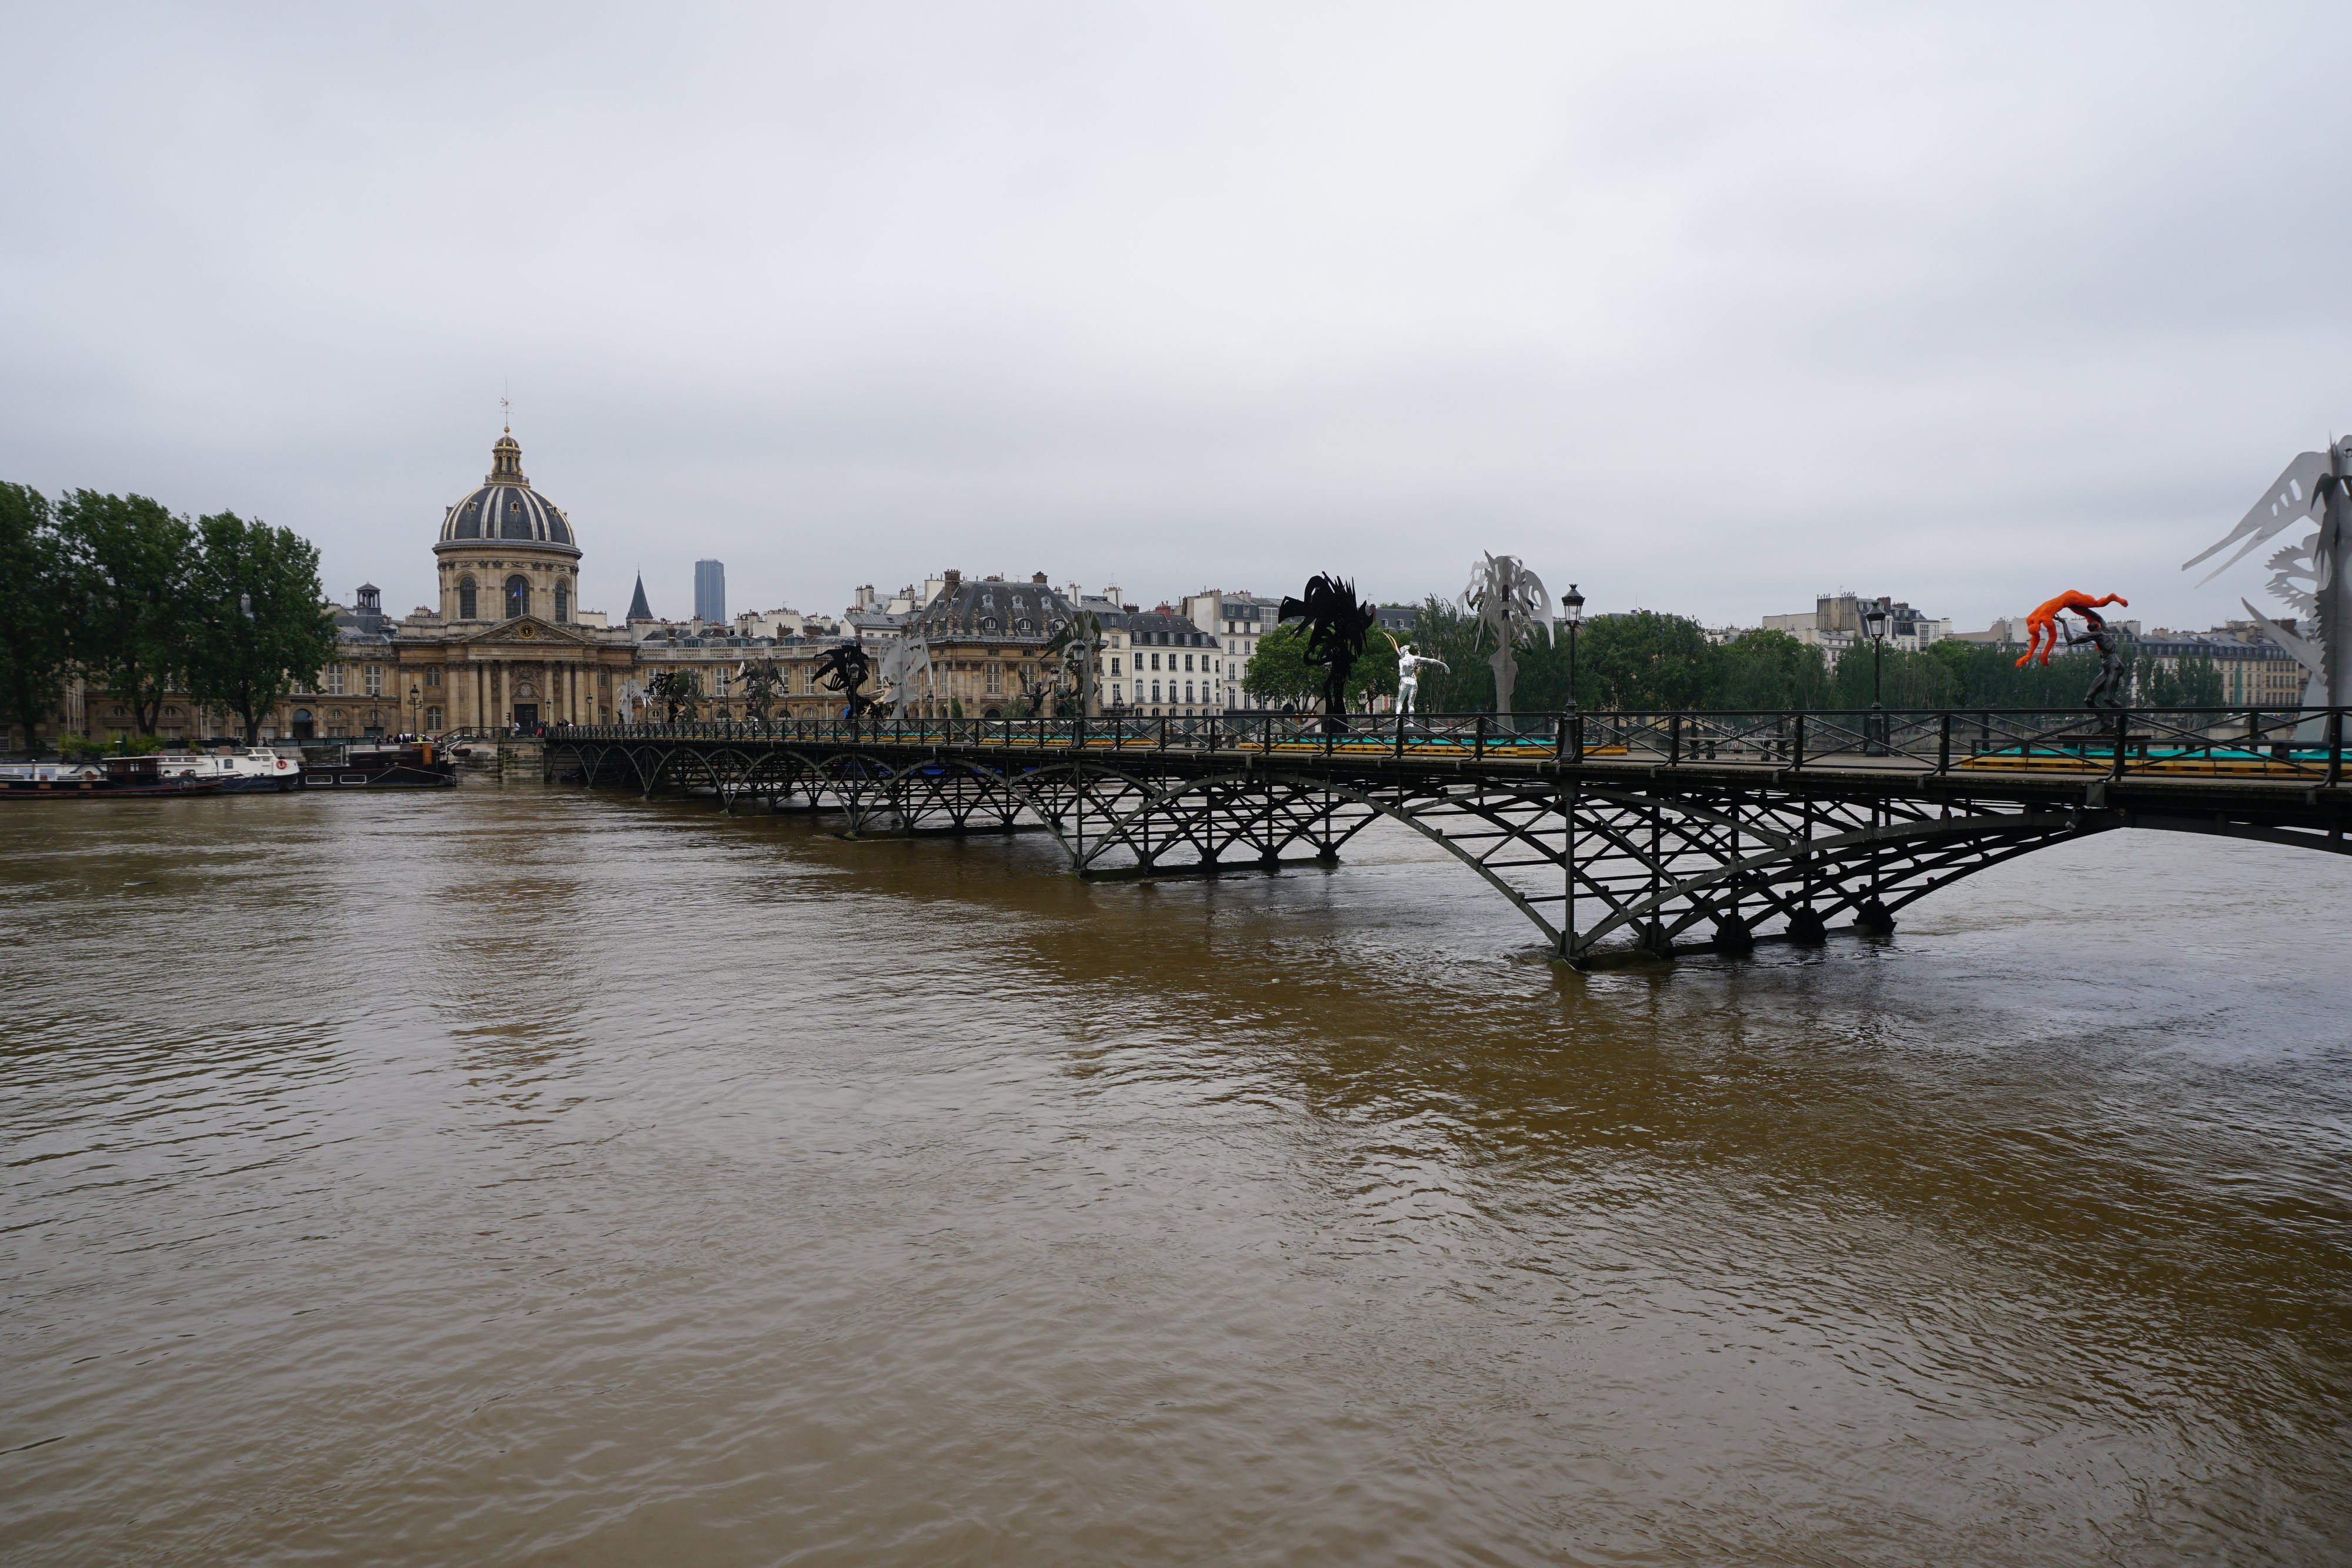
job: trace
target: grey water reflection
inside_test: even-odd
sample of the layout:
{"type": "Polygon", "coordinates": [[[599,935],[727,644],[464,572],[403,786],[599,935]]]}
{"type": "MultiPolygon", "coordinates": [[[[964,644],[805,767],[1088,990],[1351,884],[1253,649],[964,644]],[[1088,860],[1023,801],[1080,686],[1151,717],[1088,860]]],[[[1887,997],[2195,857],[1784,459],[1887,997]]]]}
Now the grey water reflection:
{"type": "Polygon", "coordinates": [[[2351,1045],[2344,1023],[2352,866],[2284,850],[2123,833],[2030,858],[1937,896],[1893,940],[1588,977],[1541,963],[1512,913],[1414,841],[1368,835],[1344,867],[1191,883],[1076,884],[1035,839],[845,844],[811,822],[556,790],[467,789],[448,799],[216,800],[30,808],[0,823],[6,1178],[0,1531],[11,1561],[796,1563],[2331,1563],[2351,1537],[2351,1045]]]}

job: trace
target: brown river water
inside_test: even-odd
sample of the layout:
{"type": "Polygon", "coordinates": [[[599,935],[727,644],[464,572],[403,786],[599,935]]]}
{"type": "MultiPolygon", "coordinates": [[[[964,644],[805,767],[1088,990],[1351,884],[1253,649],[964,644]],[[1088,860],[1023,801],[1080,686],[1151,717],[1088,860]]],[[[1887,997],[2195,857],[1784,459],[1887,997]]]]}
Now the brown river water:
{"type": "Polygon", "coordinates": [[[1895,937],[1585,976],[1553,966],[1509,906],[1416,839],[1367,832],[1341,865],[1188,881],[1077,883],[1040,837],[845,842],[806,817],[722,816],[704,801],[473,783],[446,795],[16,804],[0,821],[5,1215],[0,1215],[0,1558],[12,1564],[2104,1564],[2352,1562],[2352,863],[2309,852],[2126,831],[2028,857],[1914,905],[1895,937]]]}

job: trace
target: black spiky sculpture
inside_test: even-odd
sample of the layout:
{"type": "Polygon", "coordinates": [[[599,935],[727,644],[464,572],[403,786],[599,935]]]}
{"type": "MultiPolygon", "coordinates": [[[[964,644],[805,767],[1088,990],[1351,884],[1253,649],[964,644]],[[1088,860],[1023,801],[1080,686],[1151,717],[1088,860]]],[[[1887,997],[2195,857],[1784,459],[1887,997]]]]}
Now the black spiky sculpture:
{"type": "Polygon", "coordinates": [[[1377,619],[1375,607],[1359,601],[1351,582],[1327,573],[1310,578],[1301,597],[1286,597],[1279,610],[1279,621],[1303,620],[1308,628],[1306,662],[1324,668],[1325,729],[1334,733],[1345,730],[1346,695],[1349,677],[1365,636],[1377,619]]]}
{"type": "Polygon", "coordinates": [[[848,707],[853,717],[875,705],[859,695],[859,689],[871,676],[871,664],[863,648],[856,643],[843,643],[830,650],[817,664],[812,673],[812,679],[822,682],[830,689],[846,694],[848,707]]]}

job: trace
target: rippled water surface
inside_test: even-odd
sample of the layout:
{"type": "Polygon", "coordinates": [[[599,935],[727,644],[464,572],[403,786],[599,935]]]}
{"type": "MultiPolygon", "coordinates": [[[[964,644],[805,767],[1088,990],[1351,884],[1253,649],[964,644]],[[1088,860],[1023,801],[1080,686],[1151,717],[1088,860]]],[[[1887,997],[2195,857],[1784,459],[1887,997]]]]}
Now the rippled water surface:
{"type": "Polygon", "coordinates": [[[845,843],[805,818],[720,817],[709,803],[473,784],[447,796],[18,804],[0,824],[0,1016],[5,1016],[0,1537],[11,1563],[1315,1564],[2342,1563],[2352,1559],[2352,864],[2303,851],[2122,832],[2027,858],[1916,905],[1895,938],[1585,977],[1546,964],[1510,908],[1416,841],[1366,834],[1342,867],[1198,881],[1077,884],[1038,837],[845,843]]]}

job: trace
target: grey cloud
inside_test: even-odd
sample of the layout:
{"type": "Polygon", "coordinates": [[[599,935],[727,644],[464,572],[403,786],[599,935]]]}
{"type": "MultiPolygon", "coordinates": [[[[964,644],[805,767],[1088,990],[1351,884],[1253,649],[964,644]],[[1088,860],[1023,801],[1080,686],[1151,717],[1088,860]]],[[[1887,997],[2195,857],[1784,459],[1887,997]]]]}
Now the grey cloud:
{"type": "Polygon", "coordinates": [[[21,10],[12,23],[0,272],[12,370],[0,401],[0,475],[42,485],[136,488],[193,510],[233,505],[318,538],[337,588],[372,578],[401,606],[426,596],[433,527],[485,465],[499,392],[511,386],[529,470],[581,528],[587,601],[618,611],[639,564],[663,608],[683,609],[695,557],[724,558],[734,602],[835,608],[856,582],[895,584],[944,565],[1106,580],[1150,598],[1213,583],[1270,590],[1337,567],[1386,598],[1454,590],[1475,549],[1515,549],[1604,609],[1643,603],[1745,622],[1835,586],[1898,592],[1975,625],[2066,587],[2124,591],[2148,620],[2200,624],[2226,615],[2252,576],[2195,591],[2172,568],[2232,520],[2287,456],[2344,421],[2340,111],[2306,62],[2337,20],[2325,8],[1732,6],[1633,14],[1622,8],[1005,5],[1001,6],[21,10]]]}

